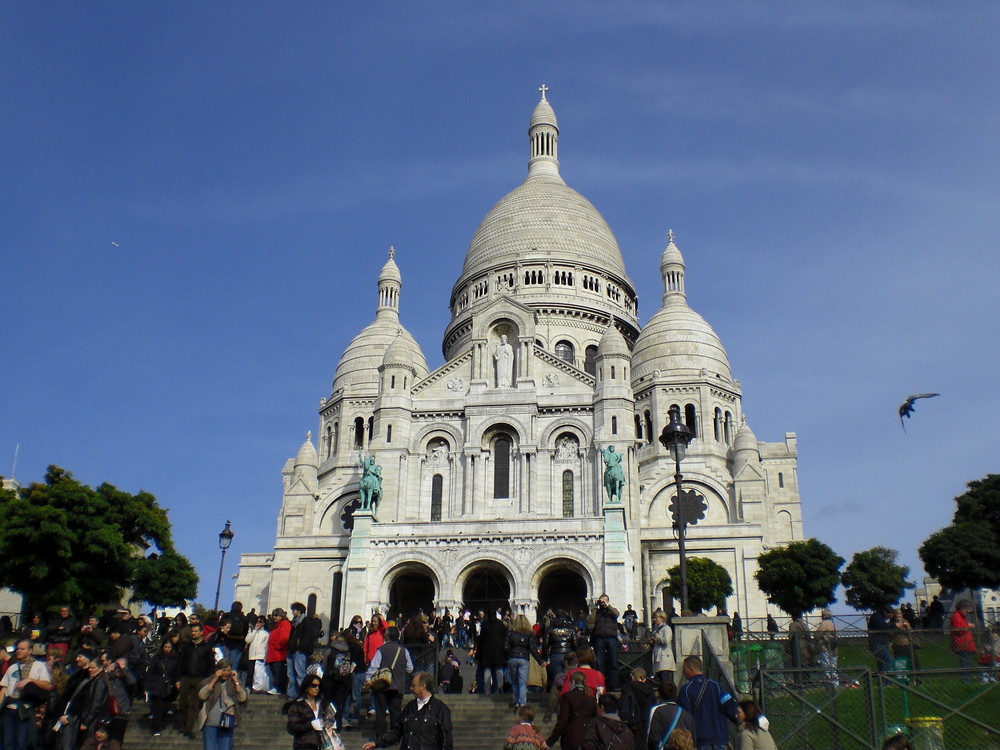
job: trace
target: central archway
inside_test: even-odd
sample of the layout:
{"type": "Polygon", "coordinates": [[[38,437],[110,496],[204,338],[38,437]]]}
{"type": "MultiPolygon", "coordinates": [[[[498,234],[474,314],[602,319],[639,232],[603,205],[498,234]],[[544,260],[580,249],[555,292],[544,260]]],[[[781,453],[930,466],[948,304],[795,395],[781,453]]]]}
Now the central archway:
{"type": "Polygon", "coordinates": [[[436,589],[433,575],[430,570],[423,565],[416,563],[402,567],[394,578],[389,588],[389,609],[391,614],[398,617],[399,621],[403,622],[410,617],[421,612],[427,616],[433,611],[436,589]]]}
{"type": "Polygon", "coordinates": [[[587,582],[581,573],[574,566],[566,565],[555,565],[547,570],[538,583],[538,614],[539,620],[550,609],[554,611],[563,610],[573,616],[581,611],[585,614],[589,611],[587,598],[588,594],[587,582]]]}
{"type": "Polygon", "coordinates": [[[462,597],[464,605],[474,611],[480,610],[488,612],[501,608],[505,609],[509,608],[511,591],[509,578],[507,572],[499,564],[481,563],[469,572],[465,579],[462,591],[462,597]]]}

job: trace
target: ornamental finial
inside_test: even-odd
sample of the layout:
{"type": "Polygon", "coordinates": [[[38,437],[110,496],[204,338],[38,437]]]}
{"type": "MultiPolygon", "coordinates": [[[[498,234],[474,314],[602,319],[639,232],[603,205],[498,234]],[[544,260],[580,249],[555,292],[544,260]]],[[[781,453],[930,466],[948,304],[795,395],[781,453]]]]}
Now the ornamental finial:
{"type": "Polygon", "coordinates": [[[389,260],[394,259],[395,253],[396,252],[394,248],[394,246],[390,246],[388,253],[389,260]]]}
{"type": "Polygon", "coordinates": [[[549,89],[549,88],[544,82],[539,88],[538,90],[540,91],[542,96],[542,100],[546,100],[546,93],[549,89]]]}
{"type": "Polygon", "coordinates": [[[673,243],[675,238],[674,234],[672,229],[669,229],[667,238],[668,240],[668,244],[673,243]]]}

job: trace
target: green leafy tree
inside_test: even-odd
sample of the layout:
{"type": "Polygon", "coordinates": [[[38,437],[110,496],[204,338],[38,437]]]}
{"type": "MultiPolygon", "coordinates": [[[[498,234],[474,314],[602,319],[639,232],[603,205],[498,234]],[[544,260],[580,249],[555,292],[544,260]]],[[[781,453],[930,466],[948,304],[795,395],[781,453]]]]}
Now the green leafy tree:
{"type": "Polygon", "coordinates": [[[907,589],[914,588],[914,584],[907,580],[910,571],[908,567],[897,564],[898,551],[883,547],[875,547],[869,550],[855,553],[840,579],[844,585],[847,603],[859,610],[874,611],[888,605],[893,605],[899,602],[907,589]]]}
{"type": "MultiPolygon", "coordinates": [[[[687,560],[688,594],[688,605],[692,612],[698,613],[713,606],[724,607],[726,598],[733,593],[732,580],[727,570],[710,559],[699,557],[692,557],[687,560]]],[[[681,593],[680,565],[675,565],[667,571],[667,588],[672,597],[680,601],[681,593]]]]}
{"type": "Polygon", "coordinates": [[[760,589],[768,597],[768,601],[791,615],[826,606],[836,601],[834,592],[840,581],[840,569],[845,561],[828,546],[814,538],[810,538],[764,552],[758,558],[758,569],[754,575],[760,589]]]}
{"type": "Polygon", "coordinates": [[[920,547],[918,553],[928,574],[934,577],[944,586],[952,589],[1000,587],[1000,475],[990,474],[983,479],[969,482],[967,492],[955,498],[957,507],[951,524],[928,537],[920,547]]]}
{"type": "Polygon", "coordinates": [[[149,546],[171,551],[170,528],[166,513],[150,493],[129,494],[105,483],[95,490],[77,481],[68,471],[50,465],[43,483],[35,483],[16,492],[4,492],[0,498],[0,584],[23,594],[28,602],[40,608],[68,604],[79,612],[85,612],[97,605],[119,601],[124,588],[130,586],[134,578],[137,560],[149,546]]]}
{"type": "Polygon", "coordinates": [[[196,597],[199,577],[189,561],[172,549],[167,549],[158,554],[154,553],[148,556],[136,560],[134,576],[131,584],[133,601],[145,601],[157,607],[185,606],[187,601],[196,597]]]}

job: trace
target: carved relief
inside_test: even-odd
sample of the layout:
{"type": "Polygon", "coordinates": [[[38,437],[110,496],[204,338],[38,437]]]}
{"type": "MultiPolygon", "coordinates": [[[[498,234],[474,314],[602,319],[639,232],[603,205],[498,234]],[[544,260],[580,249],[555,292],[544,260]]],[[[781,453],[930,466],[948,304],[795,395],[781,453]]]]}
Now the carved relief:
{"type": "Polygon", "coordinates": [[[579,442],[574,436],[564,435],[558,439],[555,455],[556,462],[567,462],[579,460],[579,442]]]}
{"type": "Polygon", "coordinates": [[[555,373],[549,373],[544,376],[543,381],[543,385],[546,387],[554,387],[559,385],[560,381],[559,375],[555,373]]]}
{"type": "Polygon", "coordinates": [[[460,391],[464,389],[464,379],[460,377],[456,377],[449,380],[447,386],[449,390],[456,391],[460,391]]]}

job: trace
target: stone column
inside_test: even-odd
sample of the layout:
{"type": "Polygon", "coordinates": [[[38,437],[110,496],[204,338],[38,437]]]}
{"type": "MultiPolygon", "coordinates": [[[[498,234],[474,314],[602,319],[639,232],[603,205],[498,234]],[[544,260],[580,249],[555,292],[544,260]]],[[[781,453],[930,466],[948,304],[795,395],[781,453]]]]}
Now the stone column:
{"type": "Polygon", "coordinates": [[[707,639],[731,681],[734,677],[733,665],[730,659],[728,633],[729,617],[702,616],[680,616],[673,618],[678,669],[679,674],[682,660],[687,656],[694,654],[704,659],[705,648],[703,640],[707,639]]]}
{"type": "Polygon", "coordinates": [[[368,579],[371,529],[374,519],[371,510],[359,510],[354,511],[354,526],[350,539],[350,546],[345,567],[345,592],[341,608],[342,612],[359,612],[370,613],[368,595],[368,579]]]}

